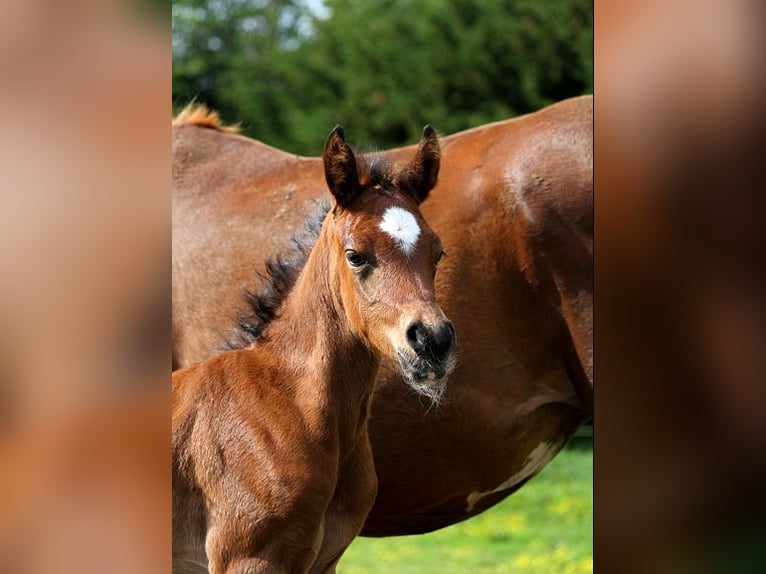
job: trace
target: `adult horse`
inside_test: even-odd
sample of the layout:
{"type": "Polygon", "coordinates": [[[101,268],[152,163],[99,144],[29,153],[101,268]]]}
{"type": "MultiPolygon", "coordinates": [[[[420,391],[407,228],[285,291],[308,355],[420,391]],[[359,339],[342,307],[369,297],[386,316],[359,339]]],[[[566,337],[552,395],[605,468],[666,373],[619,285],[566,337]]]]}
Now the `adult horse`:
{"type": "Polygon", "coordinates": [[[435,300],[434,275],[442,253],[442,244],[420,215],[419,206],[435,184],[439,168],[439,144],[435,132],[427,125],[416,154],[401,170],[367,158],[358,161],[338,125],[330,134],[322,157],[333,206],[324,204],[287,286],[271,285],[267,291],[272,297],[258,299],[258,314],[248,320],[244,345],[173,373],[173,554],[176,571],[196,572],[207,566],[212,574],[284,572],[320,574],[334,572],[336,563],[361,528],[375,498],[376,478],[366,424],[380,360],[384,357],[399,365],[399,371],[412,388],[432,396],[434,387],[442,387],[451,366],[455,332],[435,300]]]}
{"type": "MultiPolygon", "coordinates": [[[[439,180],[422,211],[443,242],[446,254],[436,279],[437,299],[459,332],[458,363],[440,407],[414,399],[394,368],[382,366],[375,392],[369,429],[379,483],[378,497],[361,533],[380,536],[427,532],[466,519],[501,501],[539,471],[562,447],[592,410],[592,241],[593,237],[592,96],[570,99],[518,118],[486,125],[442,138],[442,161],[439,180]]],[[[231,309],[241,302],[243,286],[253,286],[253,274],[269,253],[289,249],[289,239],[322,190],[322,159],[297,157],[222,128],[215,115],[201,108],[189,108],[173,121],[173,329],[175,366],[185,366],[214,355],[233,324],[231,309]]],[[[412,146],[383,152],[382,156],[398,162],[414,153],[412,146]]]]}

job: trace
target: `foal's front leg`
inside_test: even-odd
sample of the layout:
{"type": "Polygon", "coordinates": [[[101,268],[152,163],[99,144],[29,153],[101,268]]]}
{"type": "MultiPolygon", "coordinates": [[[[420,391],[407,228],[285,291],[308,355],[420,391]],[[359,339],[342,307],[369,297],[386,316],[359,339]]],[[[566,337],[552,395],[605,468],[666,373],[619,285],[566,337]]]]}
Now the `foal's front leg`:
{"type": "Polygon", "coordinates": [[[289,526],[268,526],[268,521],[259,528],[252,525],[258,520],[241,515],[237,518],[219,519],[211,522],[206,541],[206,552],[208,557],[210,574],[306,574],[316,558],[321,538],[319,529],[314,533],[293,531],[289,526]]]}
{"type": "Polygon", "coordinates": [[[211,513],[205,545],[210,574],[304,574],[309,571],[317,556],[321,542],[324,522],[320,515],[314,520],[302,519],[290,513],[278,518],[243,511],[241,499],[238,506],[234,501],[226,506],[227,512],[211,513]]]}
{"type": "Polygon", "coordinates": [[[377,490],[377,478],[375,472],[372,453],[366,433],[360,437],[358,444],[347,458],[340,472],[335,494],[325,513],[325,525],[321,548],[315,561],[309,572],[313,574],[334,574],[338,563],[343,554],[360,530],[374,501],[377,490]]]}

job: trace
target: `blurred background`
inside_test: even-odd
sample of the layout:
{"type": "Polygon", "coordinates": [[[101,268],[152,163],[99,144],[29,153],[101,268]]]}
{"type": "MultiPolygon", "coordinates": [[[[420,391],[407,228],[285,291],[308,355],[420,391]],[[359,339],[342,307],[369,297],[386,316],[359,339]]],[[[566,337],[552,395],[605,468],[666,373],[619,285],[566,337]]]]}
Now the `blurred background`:
{"type": "Polygon", "coordinates": [[[328,129],[340,122],[357,138],[356,143],[386,148],[418,141],[423,124],[430,123],[443,135],[535,110],[569,97],[593,92],[593,4],[591,0],[451,0],[175,0],[172,9],[173,43],[173,105],[176,110],[194,99],[220,112],[227,122],[240,122],[245,134],[282,149],[305,155],[319,155],[328,129]]]}

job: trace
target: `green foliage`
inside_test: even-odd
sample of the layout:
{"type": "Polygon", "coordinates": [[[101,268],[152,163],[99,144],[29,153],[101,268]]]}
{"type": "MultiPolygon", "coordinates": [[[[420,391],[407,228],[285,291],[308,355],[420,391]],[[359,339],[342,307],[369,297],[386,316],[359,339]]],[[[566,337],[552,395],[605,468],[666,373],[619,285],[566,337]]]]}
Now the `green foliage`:
{"type": "Polygon", "coordinates": [[[592,548],[592,470],[593,452],[590,448],[567,448],[526,485],[500,504],[469,520],[429,534],[379,539],[357,538],[340,561],[337,574],[463,574],[469,572],[477,574],[589,574],[593,571],[592,548]]]}
{"type": "Polygon", "coordinates": [[[386,147],[416,142],[423,124],[429,122],[444,134],[532,111],[561,99],[592,91],[593,31],[592,0],[327,0],[318,16],[315,2],[295,0],[179,0],[173,6],[174,107],[182,106],[193,98],[208,103],[230,121],[241,121],[248,135],[284,149],[317,156],[328,131],[336,123],[343,123],[355,141],[386,147]]]}

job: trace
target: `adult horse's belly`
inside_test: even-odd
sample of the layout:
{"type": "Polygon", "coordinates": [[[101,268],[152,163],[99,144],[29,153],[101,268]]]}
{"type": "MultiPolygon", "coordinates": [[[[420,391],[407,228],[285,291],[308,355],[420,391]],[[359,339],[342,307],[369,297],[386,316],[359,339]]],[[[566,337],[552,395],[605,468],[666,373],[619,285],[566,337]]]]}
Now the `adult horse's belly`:
{"type": "Polygon", "coordinates": [[[378,497],[361,533],[370,536],[385,536],[423,533],[450,525],[480,513],[514,492],[549,462],[583,422],[586,416],[564,369],[555,368],[533,380],[526,378],[510,356],[496,355],[483,364],[468,359],[462,365],[485,365],[472,374],[459,367],[450,379],[444,403],[436,407],[414,395],[393,371],[388,370],[379,378],[369,426],[379,484],[378,497]]]}

